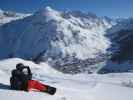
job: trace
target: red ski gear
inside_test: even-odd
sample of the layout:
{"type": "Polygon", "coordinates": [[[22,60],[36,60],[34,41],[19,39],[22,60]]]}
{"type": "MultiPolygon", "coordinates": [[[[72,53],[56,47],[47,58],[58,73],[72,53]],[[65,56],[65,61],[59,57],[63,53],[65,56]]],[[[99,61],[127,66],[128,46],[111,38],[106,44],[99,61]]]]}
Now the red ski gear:
{"type": "Polygon", "coordinates": [[[40,91],[45,91],[43,92],[47,91],[47,88],[48,86],[41,83],[35,80],[29,80],[28,83],[28,91],[32,90],[33,89],[40,91]]]}

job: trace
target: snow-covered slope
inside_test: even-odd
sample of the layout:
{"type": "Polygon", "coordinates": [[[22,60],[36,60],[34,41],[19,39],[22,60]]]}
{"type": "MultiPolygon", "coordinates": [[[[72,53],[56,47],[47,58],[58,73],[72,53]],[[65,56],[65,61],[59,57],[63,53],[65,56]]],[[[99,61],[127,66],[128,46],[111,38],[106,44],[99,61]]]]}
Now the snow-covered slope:
{"type": "MultiPolygon", "coordinates": [[[[0,55],[1,58],[18,57],[29,59],[37,60],[39,59],[43,60],[52,59],[59,61],[58,59],[64,59],[71,58],[75,61],[69,61],[69,65],[73,62],[79,62],[79,59],[83,66],[85,59],[88,64],[92,63],[90,59],[100,58],[97,56],[106,54],[106,49],[109,47],[110,43],[108,39],[104,36],[106,30],[112,26],[114,24],[113,21],[106,17],[101,18],[96,16],[95,14],[89,13],[85,13],[78,11],[69,11],[63,12],[54,10],[50,7],[46,7],[46,8],[40,10],[31,16],[25,18],[21,20],[14,21],[10,23],[6,24],[1,27],[0,28],[0,46],[1,50],[0,55]]],[[[82,66],[79,63],[75,66],[82,66]]],[[[59,63],[61,62],[57,62],[55,63],[59,63]]]]}
{"type": "Polygon", "coordinates": [[[0,46],[3,50],[4,51],[8,48],[8,52],[4,52],[0,52],[0,55],[3,55],[3,57],[8,57],[8,55],[19,56],[25,58],[33,58],[39,54],[39,53],[44,52],[46,56],[56,57],[61,56],[59,57],[63,57],[67,55],[73,56],[73,55],[80,59],[93,58],[100,52],[101,53],[105,53],[109,45],[109,41],[102,35],[106,32],[104,31],[112,25],[105,21],[105,19],[101,19],[97,16],[93,17],[89,14],[87,14],[80,12],[65,12],[65,13],[57,11],[54,10],[49,7],[46,8],[41,10],[33,15],[22,20],[19,20],[5,25],[0,28],[0,34],[2,37],[1,45],[0,46]]]}
{"type": "Polygon", "coordinates": [[[8,23],[14,20],[21,19],[25,17],[30,16],[30,14],[25,14],[17,13],[9,11],[4,11],[0,9],[0,25],[2,25],[6,23],[8,23]]]}
{"type": "MultiPolygon", "coordinates": [[[[132,67],[133,61],[133,18],[128,18],[130,19],[123,19],[118,21],[117,25],[116,25],[110,29],[109,28],[107,36],[110,38],[111,43],[110,48],[110,50],[112,53],[111,61],[107,61],[107,63],[104,69],[105,72],[125,72],[132,71],[133,69],[133,65],[132,67]]],[[[103,72],[103,69],[102,70],[103,72]]]]}
{"type": "Polygon", "coordinates": [[[117,24],[110,29],[108,30],[109,34],[115,34],[115,33],[120,31],[123,30],[132,30],[133,28],[133,18],[131,17],[132,18],[122,19],[117,19],[116,22],[117,24]]]}
{"type": "Polygon", "coordinates": [[[2,99],[3,100],[18,100],[18,98],[21,100],[132,100],[133,98],[133,74],[131,73],[121,73],[104,75],[100,75],[94,74],[90,75],[86,74],[70,75],[64,74],[61,73],[56,71],[49,66],[45,63],[42,63],[38,65],[33,63],[33,62],[23,60],[21,59],[15,58],[13,59],[9,59],[0,61],[0,96],[2,99]],[[15,91],[9,89],[9,83],[10,71],[15,68],[15,65],[20,62],[30,66],[34,77],[33,78],[38,80],[46,84],[48,84],[57,88],[57,91],[55,95],[51,96],[47,94],[43,93],[30,91],[31,92],[17,91],[13,90],[15,91]]]}
{"type": "Polygon", "coordinates": [[[113,45],[112,48],[115,48],[116,52],[119,57],[114,57],[114,61],[116,59],[117,61],[132,60],[133,56],[132,58],[133,54],[133,47],[132,49],[133,45],[132,43],[133,41],[133,18],[128,18],[130,19],[125,19],[118,21],[118,24],[111,28],[108,32],[109,32],[108,36],[110,37],[112,44],[113,45]]]}

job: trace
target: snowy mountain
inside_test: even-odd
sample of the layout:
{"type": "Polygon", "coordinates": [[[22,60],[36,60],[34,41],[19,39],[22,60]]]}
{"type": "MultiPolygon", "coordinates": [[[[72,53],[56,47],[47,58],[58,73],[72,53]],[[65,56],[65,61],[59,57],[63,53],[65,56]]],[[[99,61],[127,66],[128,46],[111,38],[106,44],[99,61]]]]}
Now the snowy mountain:
{"type": "Polygon", "coordinates": [[[25,14],[17,13],[10,11],[4,11],[0,9],[0,25],[10,22],[14,20],[21,19],[30,15],[31,14],[25,14]]]}
{"type": "Polygon", "coordinates": [[[115,26],[110,29],[109,32],[108,36],[111,38],[112,45],[114,45],[113,48],[116,48],[116,52],[114,53],[117,53],[115,58],[114,56],[112,59],[112,60],[116,60],[115,59],[120,62],[123,62],[128,60],[132,60],[133,52],[132,53],[133,49],[132,47],[133,47],[132,43],[133,41],[133,18],[128,18],[130,19],[123,19],[122,21],[118,21],[120,22],[115,26]]]}
{"type": "Polygon", "coordinates": [[[52,67],[65,73],[69,73],[73,74],[81,72],[91,73],[94,72],[104,73],[105,72],[126,72],[132,70],[133,47],[132,43],[133,39],[133,18],[125,19],[118,19],[114,21],[110,18],[106,17],[99,17],[92,13],[86,13],[79,11],[58,11],[53,9],[49,7],[46,7],[36,12],[32,15],[21,14],[17,13],[0,11],[1,20],[1,23],[5,23],[0,28],[0,49],[1,47],[0,56],[1,59],[8,58],[17,57],[31,60],[37,63],[42,61],[44,62],[48,62],[52,67]],[[16,21],[8,20],[10,18],[16,21]]]}
{"type": "Polygon", "coordinates": [[[133,70],[133,64],[132,66],[133,62],[133,18],[128,18],[130,19],[123,19],[118,21],[117,25],[116,25],[110,29],[108,31],[107,37],[109,37],[111,42],[111,44],[109,50],[109,51],[113,53],[112,54],[111,61],[108,61],[104,69],[102,69],[102,71],[105,70],[103,71],[110,72],[128,72],[133,70]]]}
{"type": "Polygon", "coordinates": [[[52,59],[52,64],[50,61],[50,64],[57,66],[59,70],[64,70],[65,67],[69,68],[73,68],[79,72],[81,66],[85,67],[98,62],[102,62],[100,61],[105,58],[107,48],[111,47],[110,46],[110,41],[104,36],[107,29],[111,27],[114,23],[113,21],[106,17],[98,17],[94,14],[90,13],[84,13],[80,11],[64,11],[66,12],[57,11],[49,7],[44,8],[40,10],[34,14],[26,18],[8,23],[0,27],[0,48],[2,48],[0,54],[1,59],[5,58],[14,57],[20,57],[26,59],[31,59],[35,61],[41,60],[46,61],[46,60],[51,61],[52,59]],[[65,66],[60,69],[62,65],[65,66]],[[63,64],[61,63],[64,62],[63,64]]]}

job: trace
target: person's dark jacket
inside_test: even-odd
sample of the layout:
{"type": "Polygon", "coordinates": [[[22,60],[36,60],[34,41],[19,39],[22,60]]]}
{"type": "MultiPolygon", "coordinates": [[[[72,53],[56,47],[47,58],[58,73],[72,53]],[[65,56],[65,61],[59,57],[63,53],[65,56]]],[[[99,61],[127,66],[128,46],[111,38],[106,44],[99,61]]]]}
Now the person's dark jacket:
{"type": "Polygon", "coordinates": [[[32,74],[30,68],[28,66],[24,66],[18,69],[14,69],[11,74],[12,74],[11,78],[10,79],[11,88],[17,90],[22,90],[27,91],[28,85],[28,80],[31,80],[32,78],[32,74]],[[25,68],[27,70],[27,74],[23,72],[24,70],[25,68]]]}

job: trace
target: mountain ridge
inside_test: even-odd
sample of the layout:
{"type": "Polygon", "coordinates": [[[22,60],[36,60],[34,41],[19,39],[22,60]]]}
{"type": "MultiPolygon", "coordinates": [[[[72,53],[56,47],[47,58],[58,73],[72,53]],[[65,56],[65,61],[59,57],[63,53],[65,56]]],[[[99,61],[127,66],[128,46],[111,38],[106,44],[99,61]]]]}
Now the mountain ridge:
{"type": "MultiPolygon", "coordinates": [[[[107,17],[99,17],[92,13],[86,13],[79,11],[66,11],[64,12],[55,10],[49,7],[45,8],[41,9],[33,14],[22,19],[14,21],[9,22],[11,23],[3,24],[0,28],[0,46],[1,50],[0,55],[1,59],[7,58],[18,57],[20,58],[32,60],[36,62],[45,61],[49,62],[53,67],[61,71],[68,73],[76,73],[80,72],[89,71],[86,73],[90,73],[96,70],[98,67],[101,68],[106,65],[108,66],[109,65],[105,62],[110,59],[109,55],[107,54],[113,53],[114,45],[113,41],[111,39],[111,38],[116,37],[119,29],[119,26],[125,21],[124,25],[128,25],[125,23],[131,21],[122,20],[117,22],[107,17]],[[115,31],[116,29],[116,35],[115,33],[114,29],[115,31]],[[111,51],[108,50],[110,49],[111,51]]],[[[124,28],[126,27],[121,27],[120,30],[124,28]]],[[[119,45],[115,46],[119,47],[119,45]]]]}

